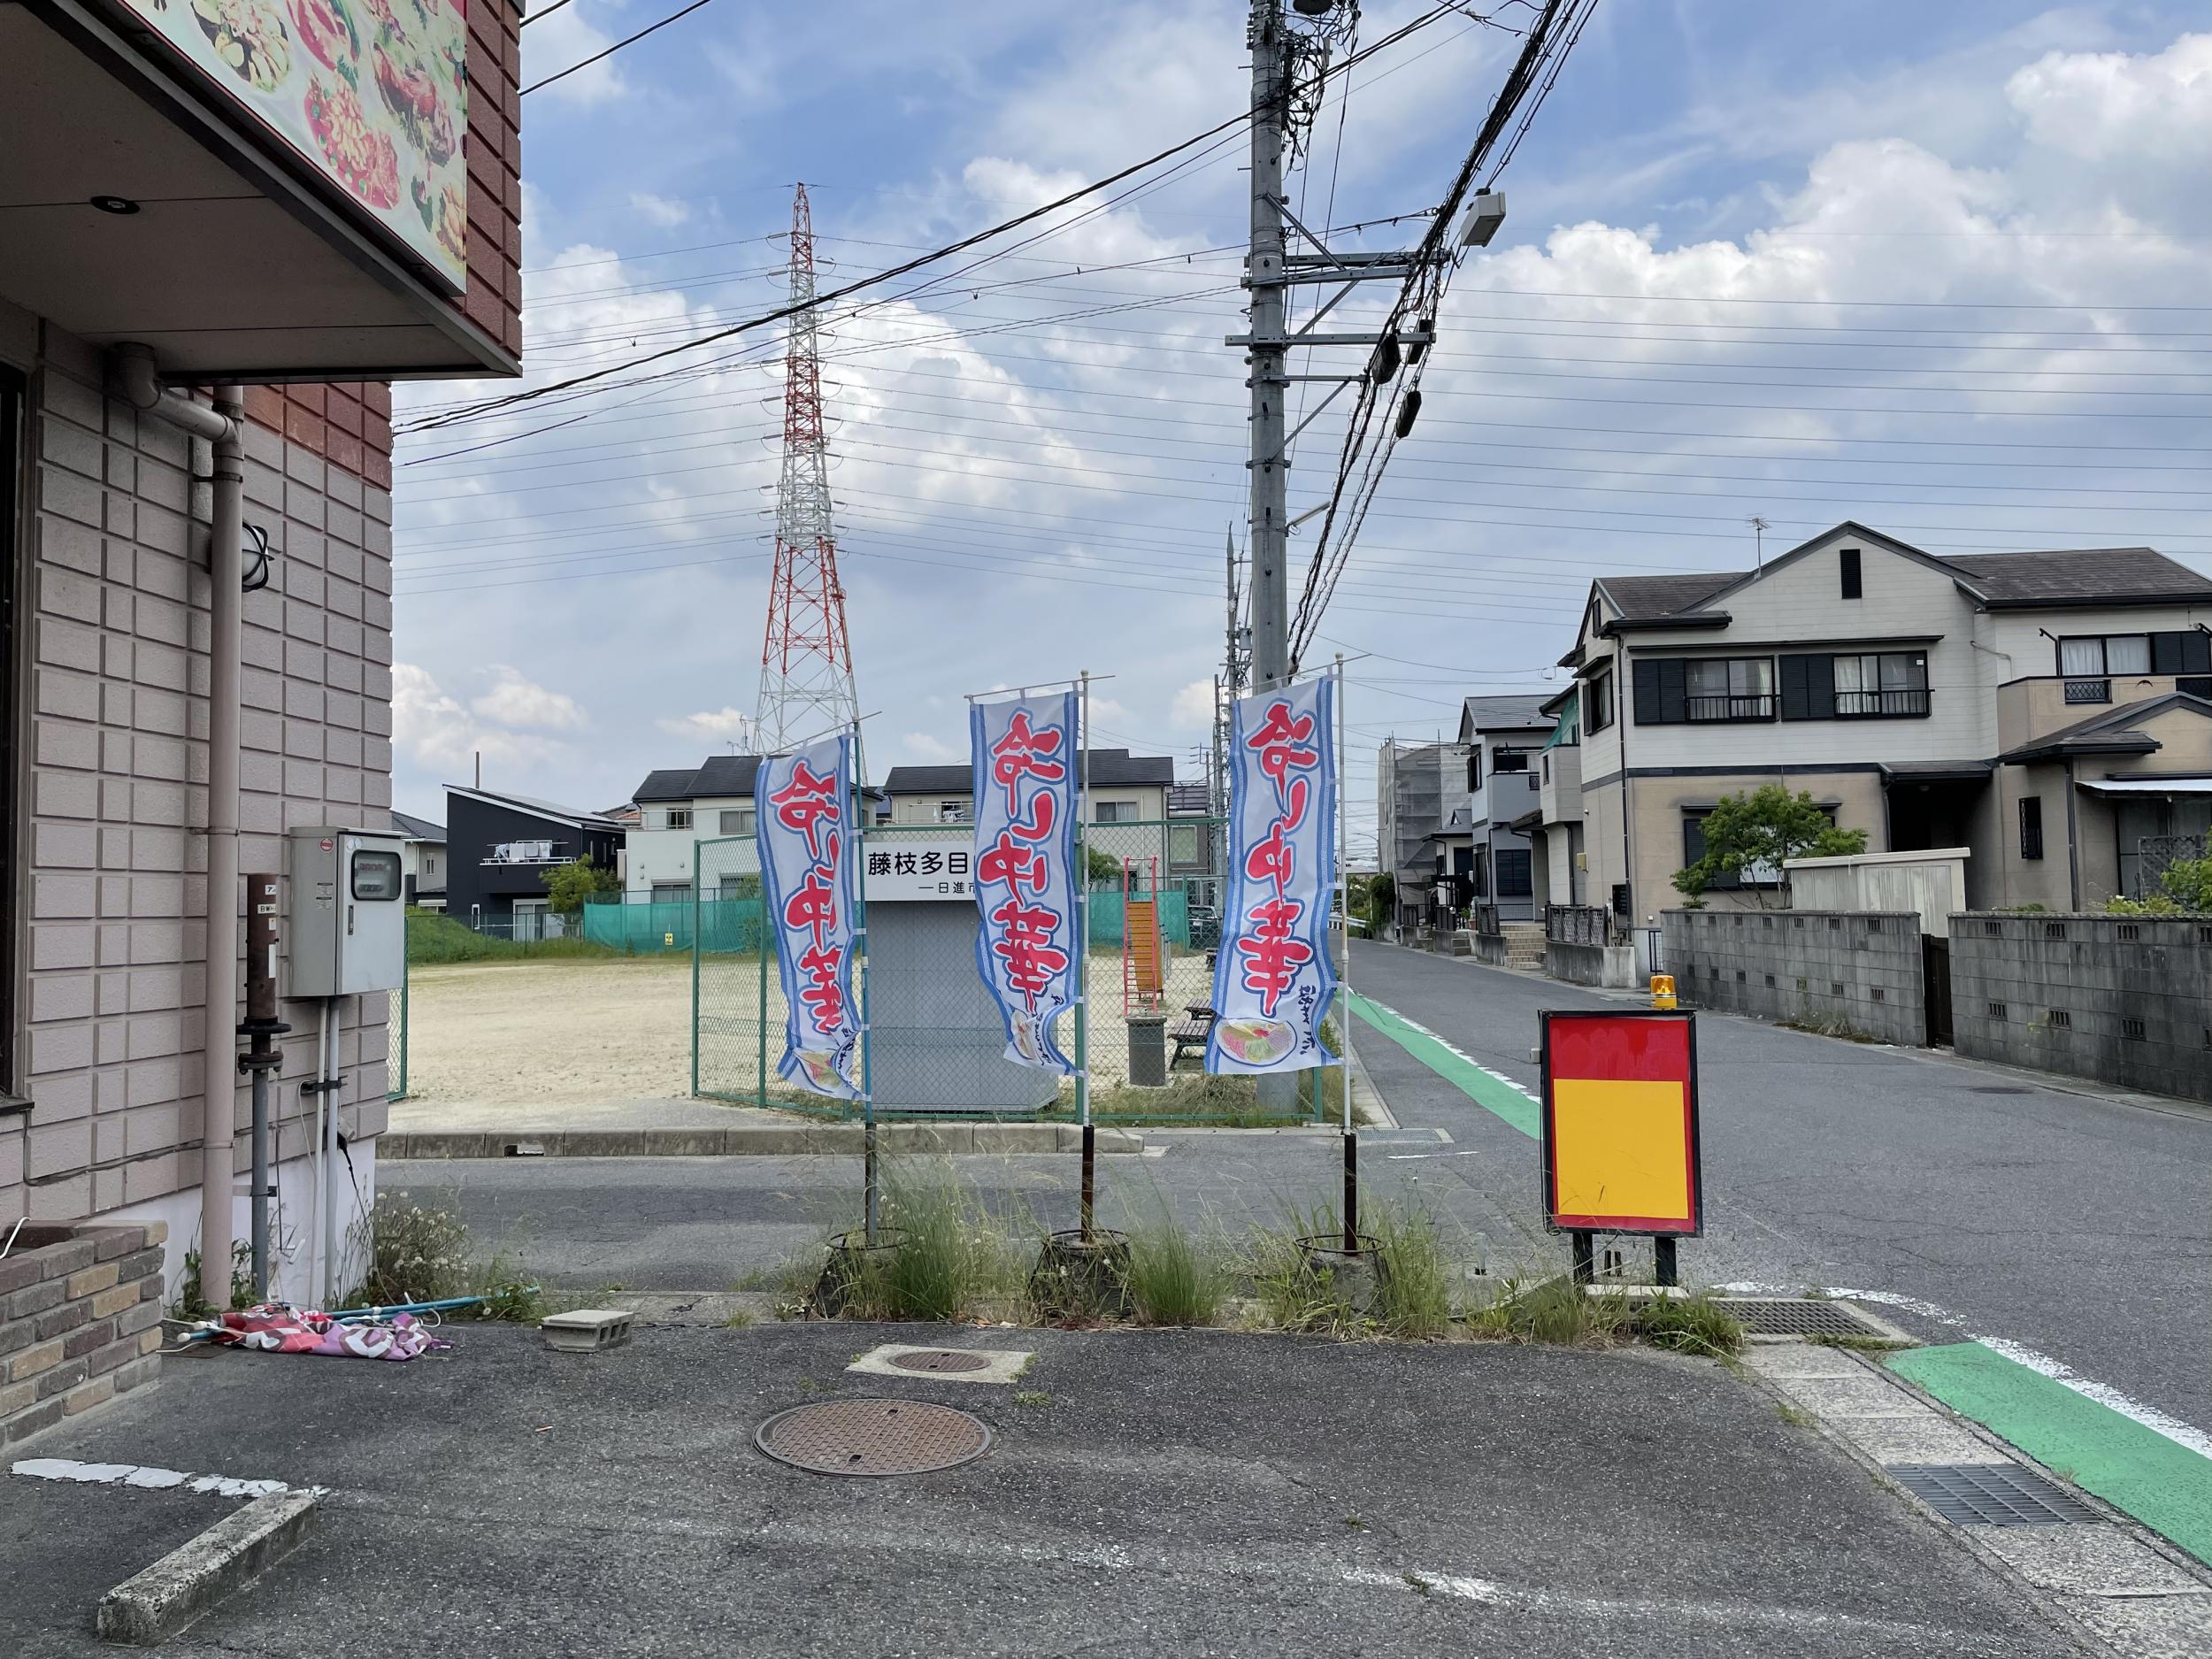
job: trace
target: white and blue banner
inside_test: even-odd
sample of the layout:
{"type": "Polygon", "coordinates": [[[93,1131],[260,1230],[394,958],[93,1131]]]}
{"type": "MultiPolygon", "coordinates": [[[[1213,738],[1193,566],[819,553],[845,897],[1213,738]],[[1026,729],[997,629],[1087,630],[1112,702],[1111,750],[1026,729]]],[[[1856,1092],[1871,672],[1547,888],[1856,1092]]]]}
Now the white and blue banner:
{"type": "Polygon", "coordinates": [[[1076,864],[1078,696],[1071,691],[1058,695],[974,703],[971,711],[974,817],[973,887],[981,918],[976,953],[979,972],[1001,1008],[1010,1036],[1005,1057],[1019,1064],[1071,1074],[1077,1068],[1054,1040],[1053,1023],[1079,995],[1079,904],[1074,876],[1076,864]]]}
{"type": "Polygon", "coordinates": [[[852,872],[859,842],[853,819],[852,741],[848,733],[792,753],[763,758],[757,772],[757,846],[787,1015],[786,1048],[777,1069],[781,1078],[811,1092],[847,1099],[858,1098],[860,1022],[854,987],[856,882],[852,872]]]}
{"type": "Polygon", "coordinates": [[[1232,704],[1228,770],[1230,787],[1229,876],[1213,997],[1217,1013],[1204,1058],[1208,1073],[1284,1073],[1339,1062],[1321,1041],[1320,1030],[1338,983],[1327,950],[1333,891],[1336,885],[1337,764],[1333,739],[1334,680],[1319,676],[1298,685],[1248,696],[1232,704]]]}

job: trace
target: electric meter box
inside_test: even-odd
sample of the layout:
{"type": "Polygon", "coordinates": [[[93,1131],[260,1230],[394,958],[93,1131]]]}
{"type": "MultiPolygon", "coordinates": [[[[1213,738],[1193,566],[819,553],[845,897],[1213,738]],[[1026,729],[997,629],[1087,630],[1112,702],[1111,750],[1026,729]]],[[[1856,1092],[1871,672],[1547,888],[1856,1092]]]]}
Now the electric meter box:
{"type": "Polygon", "coordinates": [[[403,838],[394,833],[328,826],[295,828],[289,835],[289,995],[298,998],[318,998],[401,988],[404,979],[406,939],[402,864],[403,838]]]}

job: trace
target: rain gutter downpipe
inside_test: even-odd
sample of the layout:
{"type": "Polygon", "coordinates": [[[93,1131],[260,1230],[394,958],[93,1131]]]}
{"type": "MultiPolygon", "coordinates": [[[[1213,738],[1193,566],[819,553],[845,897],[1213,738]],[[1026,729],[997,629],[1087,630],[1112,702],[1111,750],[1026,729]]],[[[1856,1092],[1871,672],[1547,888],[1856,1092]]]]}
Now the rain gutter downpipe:
{"type": "Polygon", "coordinates": [[[239,851],[243,469],[242,387],[233,383],[216,386],[212,408],[160,384],[153,352],[146,346],[126,343],[115,347],[113,359],[118,390],[134,409],[211,443],[210,649],[203,1154],[199,1237],[202,1299],[219,1308],[228,1304],[234,1225],[236,1075],[234,1036],[239,1023],[239,851]]]}

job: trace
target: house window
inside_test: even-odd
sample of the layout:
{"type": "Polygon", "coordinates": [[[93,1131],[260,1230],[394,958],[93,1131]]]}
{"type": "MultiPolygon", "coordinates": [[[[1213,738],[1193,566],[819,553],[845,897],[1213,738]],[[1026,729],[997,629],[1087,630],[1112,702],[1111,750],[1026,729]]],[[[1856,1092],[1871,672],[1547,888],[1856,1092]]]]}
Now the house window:
{"type": "Polygon", "coordinates": [[[1494,774],[1511,772],[1526,772],[1529,769],[1529,757],[1527,752],[1500,748],[1492,753],[1492,768],[1494,774]]]}
{"type": "Polygon", "coordinates": [[[1470,748],[1467,762],[1467,789],[1471,793],[1480,788],[1482,780],[1481,748],[1478,745],[1470,748]]]}
{"type": "Polygon", "coordinates": [[[972,805],[970,800],[941,800],[937,803],[935,821],[941,824],[955,824],[971,821],[972,805]]]}
{"type": "Polygon", "coordinates": [[[1861,550],[1854,547],[1839,549],[1840,597],[1846,600],[1856,600],[1863,597],[1861,550]]]}
{"type": "Polygon", "coordinates": [[[2151,634],[2152,671],[2155,673],[2200,675],[2212,673],[2212,634],[2197,629],[2151,634]]]}
{"type": "Polygon", "coordinates": [[[422,858],[422,875],[426,880],[436,878],[439,873],[439,858],[437,853],[426,851],[422,858]]]}
{"type": "Polygon", "coordinates": [[[693,826],[693,810],[690,807],[672,808],[664,809],[664,827],[671,830],[690,829],[693,826]]]}
{"type": "Polygon", "coordinates": [[[1613,722],[1613,675],[1609,671],[1592,677],[1585,700],[1585,729],[1592,733],[1604,729],[1613,722]]]}
{"type": "Polygon", "coordinates": [[[2149,673],[2152,670],[2152,636],[2143,634],[2101,636],[2070,636],[2059,640],[2059,672],[2064,676],[2095,676],[2149,673]]]}
{"type": "Polygon", "coordinates": [[[1117,823],[1133,823],[1139,821],[1139,804],[1133,802],[1102,802],[1095,804],[1094,821],[1100,824],[1117,823]]]}
{"type": "Polygon", "coordinates": [[[719,833],[725,836],[750,836],[756,833],[756,809],[752,807],[722,810],[718,816],[719,833]]]}
{"type": "Polygon", "coordinates": [[[2018,802],[2020,855],[2023,860],[2040,860],[2044,856],[2042,817],[2042,802],[2040,796],[2026,796],[2018,802]]]}
{"type": "Polygon", "coordinates": [[[651,883],[650,895],[653,902],[665,902],[688,901],[691,894],[691,884],[687,880],[657,880],[651,883]]]}
{"type": "Polygon", "coordinates": [[[1775,716],[1774,658],[1650,658],[1635,661],[1632,666],[1635,719],[1640,725],[1771,720],[1775,716]]]}
{"type": "Polygon", "coordinates": [[[1497,895],[1500,898],[1530,897],[1532,894],[1532,854],[1528,849],[1499,848],[1494,850],[1497,895]]]}
{"type": "Polygon", "coordinates": [[[1840,717],[1926,715],[1929,711],[1927,666],[1924,653],[1880,653],[1834,657],[1832,660],[1834,715],[1840,717]]]}

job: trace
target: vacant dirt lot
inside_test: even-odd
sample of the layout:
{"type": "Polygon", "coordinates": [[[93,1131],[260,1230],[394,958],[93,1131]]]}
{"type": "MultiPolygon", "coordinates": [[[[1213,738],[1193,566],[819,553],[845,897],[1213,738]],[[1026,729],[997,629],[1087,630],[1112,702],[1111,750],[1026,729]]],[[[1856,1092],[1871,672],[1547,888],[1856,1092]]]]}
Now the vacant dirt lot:
{"type": "Polygon", "coordinates": [[[592,961],[417,966],[411,971],[408,1084],[411,1099],[449,1103],[588,1102],[689,1094],[690,958],[680,956],[592,961]]]}

